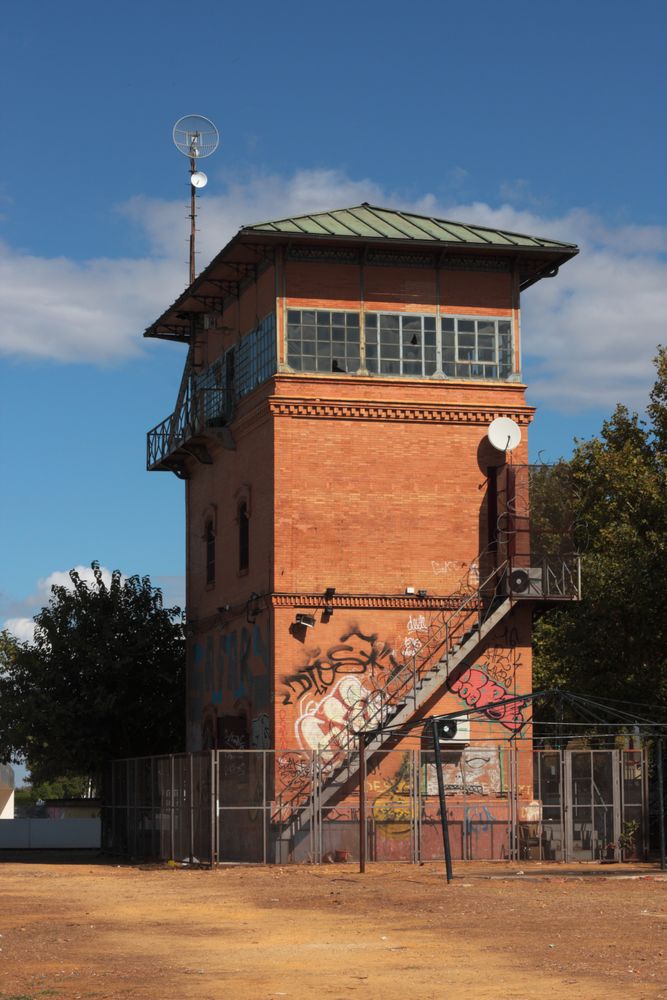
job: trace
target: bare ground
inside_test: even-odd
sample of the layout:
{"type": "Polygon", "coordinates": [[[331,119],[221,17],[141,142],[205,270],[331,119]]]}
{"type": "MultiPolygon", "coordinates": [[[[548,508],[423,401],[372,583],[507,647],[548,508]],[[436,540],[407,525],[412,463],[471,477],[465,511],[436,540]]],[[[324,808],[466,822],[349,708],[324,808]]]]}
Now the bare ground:
{"type": "Polygon", "coordinates": [[[225,868],[215,871],[117,866],[87,862],[78,864],[6,862],[0,866],[0,995],[3,1000],[55,998],[198,998],[365,998],[435,1000],[503,1000],[667,998],[667,880],[653,867],[609,868],[458,863],[454,883],[445,885],[441,865],[372,865],[363,877],[352,863],[319,867],[225,868]]]}

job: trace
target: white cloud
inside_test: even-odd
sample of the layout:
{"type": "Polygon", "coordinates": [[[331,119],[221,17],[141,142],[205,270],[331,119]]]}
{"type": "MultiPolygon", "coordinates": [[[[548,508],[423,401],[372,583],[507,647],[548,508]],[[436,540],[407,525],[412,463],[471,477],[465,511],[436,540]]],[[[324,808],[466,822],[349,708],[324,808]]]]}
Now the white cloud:
{"type": "Polygon", "coordinates": [[[6,620],[2,626],[2,630],[5,630],[11,634],[20,641],[32,643],[34,639],[35,624],[32,618],[10,618],[6,620]]]}
{"type": "MultiPolygon", "coordinates": [[[[28,614],[35,614],[48,603],[52,595],[50,590],[54,586],[61,586],[72,591],[74,586],[68,571],[55,570],[46,577],[38,579],[35,592],[19,602],[13,605],[15,612],[13,617],[8,617],[0,626],[0,630],[5,629],[21,640],[32,642],[34,638],[34,622],[32,617],[27,617],[28,614]],[[21,610],[24,614],[16,613],[21,610]]],[[[90,584],[94,583],[95,577],[91,567],[79,565],[73,568],[82,580],[90,584]]],[[[102,580],[106,586],[110,586],[112,574],[108,568],[101,566],[102,580]]]]}
{"type": "MultiPolygon", "coordinates": [[[[583,252],[553,280],[544,280],[526,292],[523,302],[523,346],[532,371],[531,397],[561,409],[610,408],[619,400],[642,407],[652,379],[652,359],[658,342],[667,340],[664,318],[667,312],[667,226],[612,226],[582,208],[552,218],[505,203],[495,207],[485,203],[445,204],[429,193],[409,202],[368,179],[356,181],[334,170],[302,170],[289,177],[258,173],[242,180],[227,177],[225,194],[213,195],[210,186],[200,203],[199,266],[203,267],[243,224],[370,201],[454,219],[579,243],[583,252]]],[[[92,260],[84,263],[28,257],[0,245],[0,304],[4,319],[0,337],[0,352],[13,356],[102,363],[131,356],[141,350],[141,333],[185,287],[186,226],[183,204],[136,196],[119,210],[142,229],[149,239],[150,257],[137,260],[92,260]]],[[[519,197],[514,187],[505,187],[505,195],[519,197]]]]}

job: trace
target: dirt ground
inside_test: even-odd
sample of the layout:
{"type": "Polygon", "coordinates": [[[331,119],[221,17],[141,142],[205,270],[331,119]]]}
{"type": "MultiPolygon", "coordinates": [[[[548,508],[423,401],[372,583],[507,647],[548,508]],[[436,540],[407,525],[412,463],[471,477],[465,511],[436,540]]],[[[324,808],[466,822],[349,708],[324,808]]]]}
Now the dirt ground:
{"type": "Polygon", "coordinates": [[[188,869],[121,867],[92,860],[67,864],[6,861],[0,865],[0,994],[3,1000],[54,998],[198,998],[348,998],[484,1000],[667,998],[667,879],[653,866],[554,866],[457,863],[454,883],[445,884],[441,865],[371,865],[364,876],[351,863],[319,867],[188,869]]]}

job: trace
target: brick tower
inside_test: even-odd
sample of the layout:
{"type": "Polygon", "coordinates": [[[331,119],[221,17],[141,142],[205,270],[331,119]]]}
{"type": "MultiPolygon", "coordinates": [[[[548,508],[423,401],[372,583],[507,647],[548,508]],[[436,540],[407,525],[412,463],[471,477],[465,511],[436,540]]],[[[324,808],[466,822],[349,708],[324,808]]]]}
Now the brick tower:
{"type": "MultiPolygon", "coordinates": [[[[527,521],[517,486],[527,465],[527,428],[533,414],[521,378],[520,291],[550,276],[578,250],[569,244],[363,205],[351,208],[244,227],[145,334],[189,345],[175,412],[148,434],[148,469],[173,472],[185,481],[188,666],[188,749],[260,747],[317,749],[332,756],[380,718],[400,718],[489,703],[531,690],[531,600],[574,595],[549,586],[549,571],[518,538],[527,521]],[[509,455],[492,447],[485,436],[491,420],[508,415],[522,428],[522,443],[509,455]],[[510,540],[505,530],[510,516],[515,518],[510,540]]],[[[497,727],[511,732],[517,710],[514,704],[492,718],[497,727]]],[[[463,725],[457,737],[462,745],[475,735],[463,725]]]]}

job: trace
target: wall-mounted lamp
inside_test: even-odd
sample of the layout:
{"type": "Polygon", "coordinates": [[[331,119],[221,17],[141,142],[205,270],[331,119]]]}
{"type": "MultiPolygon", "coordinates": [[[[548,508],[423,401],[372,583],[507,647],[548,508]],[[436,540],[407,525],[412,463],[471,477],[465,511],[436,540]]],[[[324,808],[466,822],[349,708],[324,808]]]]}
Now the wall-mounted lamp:
{"type": "Polygon", "coordinates": [[[428,591],[425,589],[419,589],[417,593],[419,598],[424,598],[428,595],[428,591]]]}
{"type": "Polygon", "coordinates": [[[334,612],[334,606],[331,604],[325,604],[323,611],[323,615],[327,617],[331,617],[334,612]]]}
{"type": "Polygon", "coordinates": [[[246,606],[246,619],[249,624],[254,624],[257,616],[261,613],[261,608],[258,602],[260,595],[253,591],[250,596],[246,606]],[[253,605],[251,609],[251,604],[253,605]]]}
{"type": "Polygon", "coordinates": [[[297,614],[295,620],[296,624],[307,628],[311,628],[315,626],[315,617],[311,615],[303,614],[297,614]]]}
{"type": "Polygon", "coordinates": [[[324,599],[329,603],[334,596],[336,592],[336,587],[327,587],[324,593],[324,599]]]}

